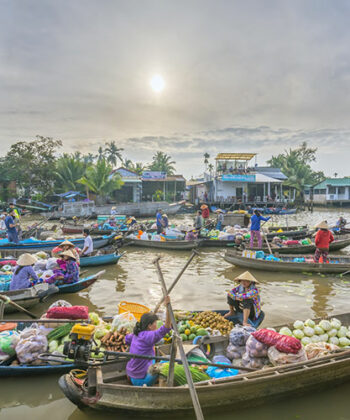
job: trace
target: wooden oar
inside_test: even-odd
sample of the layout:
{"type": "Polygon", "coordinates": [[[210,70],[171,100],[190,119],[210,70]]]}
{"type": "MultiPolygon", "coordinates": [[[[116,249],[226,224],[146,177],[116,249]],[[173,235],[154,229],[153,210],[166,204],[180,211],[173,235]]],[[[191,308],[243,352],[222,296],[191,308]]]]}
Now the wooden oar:
{"type": "Polygon", "coordinates": [[[270,253],[271,255],[272,253],[271,247],[268,241],[267,237],[263,232],[263,236],[265,240],[270,253]]]}
{"type": "Polygon", "coordinates": [[[50,215],[50,216],[41,222],[38,223],[33,227],[27,231],[23,232],[23,235],[21,236],[27,237],[27,236],[32,234],[34,231],[38,229],[38,227],[42,225],[51,219],[52,215],[50,215]]]}
{"type": "MultiPolygon", "coordinates": [[[[171,303],[167,304],[167,309],[169,312],[173,329],[175,333],[173,336],[175,340],[176,339],[184,369],[192,400],[197,420],[204,420],[204,418],[195,387],[193,381],[191,373],[184,349],[182,341],[179,336],[179,332],[177,326],[171,303]]],[[[156,266],[159,280],[162,288],[164,299],[168,294],[168,292],[159,263],[160,257],[158,257],[155,261],[156,266]]]]}
{"type": "MultiPolygon", "coordinates": [[[[168,293],[169,295],[179,280],[182,276],[185,271],[195,256],[200,254],[195,250],[193,250],[191,255],[186,263],[180,272],[171,285],[168,289],[168,293]]],[[[154,311],[152,312],[156,313],[163,302],[164,301],[164,297],[162,297],[155,307],[154,311]]]]}
{"type": "Polygon", "coordinates": [[[23,312],[30,316],[31,318],[36,319],[37,317],[35,314],[29,311],[18,304],[14,302],[7,296],[0,294],[0,300],[4,301],[7,304],[9,304],[14,307],[18,310],[23,312]]]}

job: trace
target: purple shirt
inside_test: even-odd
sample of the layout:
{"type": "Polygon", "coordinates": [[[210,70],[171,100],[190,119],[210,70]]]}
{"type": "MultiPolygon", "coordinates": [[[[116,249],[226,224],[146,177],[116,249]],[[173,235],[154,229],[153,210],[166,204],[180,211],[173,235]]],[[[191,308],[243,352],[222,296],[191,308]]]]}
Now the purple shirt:
{"type": "MultiPolygon", "coordinates": [[[[149,330],[140,332],[137,336],[133,334],[129,334],[125,337],[127,345],[130,345],[130,353],[141,355],[155,356],[154,345],[162,339],[170,330],[163,325],[158,329],[154,331],[149,331],[149,330]]],[[[139,379],[144,378],[147,374],[148,368],[153,362],[152,360],[142,359],[131,359],[127,364],[126,371],[128,376],[132,378],[139,379]]]]}
{"type": "MultiPolygon", "coordinates": [[[[33,278],[34,280],[38,280],[38,277],[35,272],[32,266],[26,266],[22,268],[18,274],[14,274],[12,277],[10,285],[10,290],[15,290],[29,288],[30,286],[30,279],[33,278]]],[[[16,271],[18,267],[16,267],[15,270],[16,271]]]]}

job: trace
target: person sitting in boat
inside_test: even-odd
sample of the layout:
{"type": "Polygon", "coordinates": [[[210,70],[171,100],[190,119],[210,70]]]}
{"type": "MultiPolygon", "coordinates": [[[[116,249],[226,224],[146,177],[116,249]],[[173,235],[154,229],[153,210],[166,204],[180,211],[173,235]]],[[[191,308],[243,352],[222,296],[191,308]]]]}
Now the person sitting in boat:
{"type": "Polygon", "coordinates": [[[163,213],[165,214],[162,214],[161,223],[162,223],[163,229],[165,229],[169,227],[169,222],[167,214],[163,213]]]}
{"type": "Polygon", "coordinates": [[[216,229],[220,231],[222,231],[223,226],[224,218],[223,210],[219,209],[217,209],[216,212],[218,214],[217,216],[217,220],[216,229]]]}
{"type": "Polygon", "coordinates": [[[55,254],[59,254],[63,252],[64,251],[71,250],[75,256],[77,264],[80,265],[80,256],[78,251],[73,243],[67,240],[66,240],[63,242],[56,248],[52,251],[53,256],[55,256],[55,254]]]}
{"type": "Polygon", "coordinates": [[[196,216],[194,223],[194,228],[197,230],[201,230],[203,226],[202,210],[198,210],[196,216]]]}
{"type": "Polygon", "coordinates": [[[238,321],[243,323],[243,326],[247,326],[254,323],[259,317],[261,313],[260,294],[256,286],[259,282],[250,272],[246,271],[234,279],[241,284],[228,292],[227,300],[230,309],[229,312],[224,315],[225,318],[232,317],[237,317],[238,321]]]}
{"type": "Polygon", "coordinates": [[[195,229],[192,229],[188,231],[187,232],[185,236],[185,240],[190,241],[196,240],[198,238],[198,234],[197,234],[195,229]]]}
{"type": "MultiPolygon", "coordinates": [[[[164,304],[167,307],[165,323],[157,330],[157,324],[158,316],[151,312],[143,314],[139,322],[136,323],[133,333],[126,335],[125,340],[127,345],[130,346],[130,353],[145,356],[155,356],[154,346],[158,342],[171,330],[171,323],[168,305],[170,302],[170,297],[166,296],[164,300],[164,304]]],[[[135,386],[152,386],[156,381],[158,376],[148,373],[148,369],[154,362],[153,360],[133,358],[127,363],[126,372],[131,382],[135,386]]]]}
{"type": "Polygon", "coordinates": [[[126,224],[129,228],[130,227],[136,224],[137,222],[134,216],[131,216],[127,218],[126,224]]]}
{"type": "Polygon", "coordinates": [[[330,230],[326,221],[322,221],[322,222],[315,226],[319,229],[316,234],[315,239],[316,251],[315,249],[314,260],[316,262],[328,262],[328,256],[330,243],[334,242],[334,237],[330,230]]]}
{"type": "Polygon", "coordinates": [[[66,284],[75,283],[79,281],[79,267],[76,261],[76,257],[71,249],[64,251],[59,255],[63,258],[56,261],[60,265],[60,270],[54,270],[54,275],[45,281],[50,284],[55,283],[66,284]],[[63,261],[65,264],[65,270],[63,264],[60,263],[63,261]]]}
{"type": "Polygon", "coordinates": [[[17,261],[17,265],[14,270],[10,285],[10,290],[16,290],[23,289],[31,287],[32,283],[31,280],[40,281],[32,266],[37,262],[37,258],[33,255],[26,253],[21,255],[17,261]]]}
{"type": "Polygon", "coordinates": [[[258,244],[258,248],[262,248],[262,239],[260,231],[260,225],[261,221],[266,221],[270,220],[271,217],[263,217],[259,211],[258,210],[254,210],[254,214],[251,218],[251,222],[250,235],[251,233],[250,241],[250,245],[251,249],[254,245],[254,241],[256,237],[258,244]]]}
{"type": "Polygon", "coordinates": [[[90,233],[89,229],[84,229],[83,233],[84,239],[84,246],[82,252],[82,256],[88,256],[92,254],[94,249],[93,246],[93,241],[90,235],[90,233]]]}
{"type": "Polygon", "coordinates": [[[347,223],[346,219],[341,216],[336,223],[336,227],[339,229],[344,229],[347,223]]]}

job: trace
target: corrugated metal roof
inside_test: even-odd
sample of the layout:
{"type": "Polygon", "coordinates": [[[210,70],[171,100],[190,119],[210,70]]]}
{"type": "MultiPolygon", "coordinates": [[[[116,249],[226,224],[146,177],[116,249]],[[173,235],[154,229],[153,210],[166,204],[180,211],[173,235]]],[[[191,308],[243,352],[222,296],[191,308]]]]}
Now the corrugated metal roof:
{"type": "Polygon", "coordinates": [[[313,186],[315,187],[312,188],[321,189],[325,188],[328,186],[350,186],[350,177],[345,177],[343,178],[327,178],[323,181],[313,186]]]}
{"type": "Polygon", "coordinates": [[[256,172],[261,173],[272,178],[273,178],[281,180],[286,180],[287,178],[287,176],[283,174],[283,173],[279,168],[265,167],[256,167],[255,170],[256,172]]]}
{"type": "Polygon", "coordinates": [[[256,153],[220,153],[216,156],[215,160],[243,160],[247,161],[252,159],[252,158],[256,156],[256,153]]]}

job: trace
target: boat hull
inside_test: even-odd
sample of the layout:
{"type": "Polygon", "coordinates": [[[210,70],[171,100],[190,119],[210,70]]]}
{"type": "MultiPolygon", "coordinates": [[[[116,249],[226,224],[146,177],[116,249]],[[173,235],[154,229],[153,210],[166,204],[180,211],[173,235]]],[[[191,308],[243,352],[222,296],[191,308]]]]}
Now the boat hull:
{"type": "Polygon", "coordinates": [[[174,240],[164,241],[139,240],[130,240],[127,239],[123,242],[127,245],[130,246],[159,249],[166,250],[188,250],[198,247],[201,241],[178,241],[174,240]]]}
{"type": "Polygon", "coordinates": [[[79,366],[73,363],[72,364],[50,365],[41,365],[37,366],[25,365],[6,366],[0,365],[0,377],[4,378],[5,377],[25,376],[29,376],[53,374],[61,374],[69,371],[78,367],[79,366]]]}
{"type": "Polygon", "coordinates": [[[117,264],[122,255],[123,254],[119,254],[113,253],[111,254],[107,254],[99,255],[88,257],[84,257],[80,259],[80,266],[82,267],[86,267],[99,266],[104,265],[117,264]]]}

